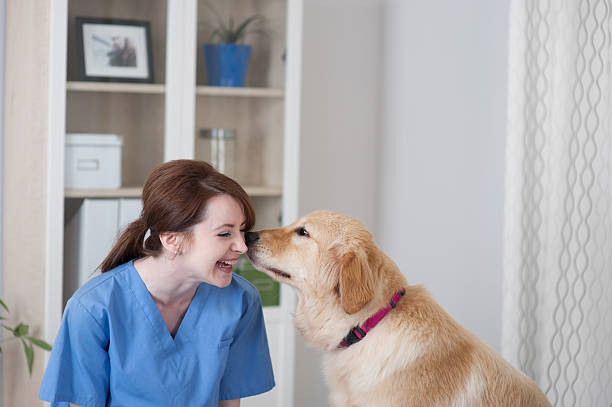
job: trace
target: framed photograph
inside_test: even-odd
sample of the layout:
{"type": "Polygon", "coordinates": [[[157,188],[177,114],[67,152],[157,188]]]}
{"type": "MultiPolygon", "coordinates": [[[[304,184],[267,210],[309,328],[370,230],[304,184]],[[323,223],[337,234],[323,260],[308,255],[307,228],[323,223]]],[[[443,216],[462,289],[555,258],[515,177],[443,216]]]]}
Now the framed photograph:
{"type": "Polygon", "coordinates": [[[153,71],[149,22],[142,21],[78,17],[76,17],[76,34],[79,63],[80,79],[87,81],[140,82],[153,82],[153,71]]]}

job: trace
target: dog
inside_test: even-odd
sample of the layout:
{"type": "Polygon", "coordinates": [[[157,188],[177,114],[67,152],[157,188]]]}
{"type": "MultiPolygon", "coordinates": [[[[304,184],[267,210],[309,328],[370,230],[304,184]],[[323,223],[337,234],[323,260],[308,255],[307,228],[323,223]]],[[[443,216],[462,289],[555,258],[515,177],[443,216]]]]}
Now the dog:
{"type": "Polygon", "coordinates": [[[375,243],[372,235],[361,222],[348,216],[328,211],[316,211],[285,227],[246,233],[247,254],[255,268],[283,283],[289,284],[297,291],[298,301],[295,317],[296,326],[307,343],[324,351],[323,368],[330,391],[330,404],[335,407],[410,406],[426,407],[441,406],[551,406],[544,394],[532,380],[514,368],[492,349],[450,317],[422,286],[409,285],[397,266],[375,243]]]}

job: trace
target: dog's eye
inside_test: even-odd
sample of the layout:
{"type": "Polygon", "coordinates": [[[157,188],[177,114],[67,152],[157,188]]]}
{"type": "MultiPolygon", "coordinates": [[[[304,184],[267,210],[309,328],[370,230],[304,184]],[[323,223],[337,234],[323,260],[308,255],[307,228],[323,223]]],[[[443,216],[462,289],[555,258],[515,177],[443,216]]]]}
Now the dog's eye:
{"type": "Polygon", "coordinates": [[[295,230],[295,231],[299,236],[310,237],[308,232],[302,227],[300,227],[295,230]]]}

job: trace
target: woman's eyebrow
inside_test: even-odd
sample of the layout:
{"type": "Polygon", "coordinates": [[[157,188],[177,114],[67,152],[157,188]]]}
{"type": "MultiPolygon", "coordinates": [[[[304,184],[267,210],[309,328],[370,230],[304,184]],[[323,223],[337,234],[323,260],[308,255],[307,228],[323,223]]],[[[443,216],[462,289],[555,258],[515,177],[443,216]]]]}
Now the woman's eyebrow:
{"type": "MultiPolygon", "coordinates": [[[[221,225],[213,229],[216,230],[221,229],[225,227],[233,228],[235,225],[233,224],[228,223],[221,225]]],[[[244,222],[242,222],[240,226],[245,226],[246,222],[245,220],[244,222]]]]}

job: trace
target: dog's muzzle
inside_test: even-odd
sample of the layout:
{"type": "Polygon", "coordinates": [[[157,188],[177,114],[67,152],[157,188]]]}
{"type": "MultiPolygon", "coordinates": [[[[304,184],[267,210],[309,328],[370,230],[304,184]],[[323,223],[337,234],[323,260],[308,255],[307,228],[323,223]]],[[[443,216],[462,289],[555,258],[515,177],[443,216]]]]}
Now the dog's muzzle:
{"type": "Polygon", "coordinates": [[[247,246],[248,247],[249,247],[260,239],[260,235],[256,232],[246,232],[245,235],[245,242],[247,246]]]}

